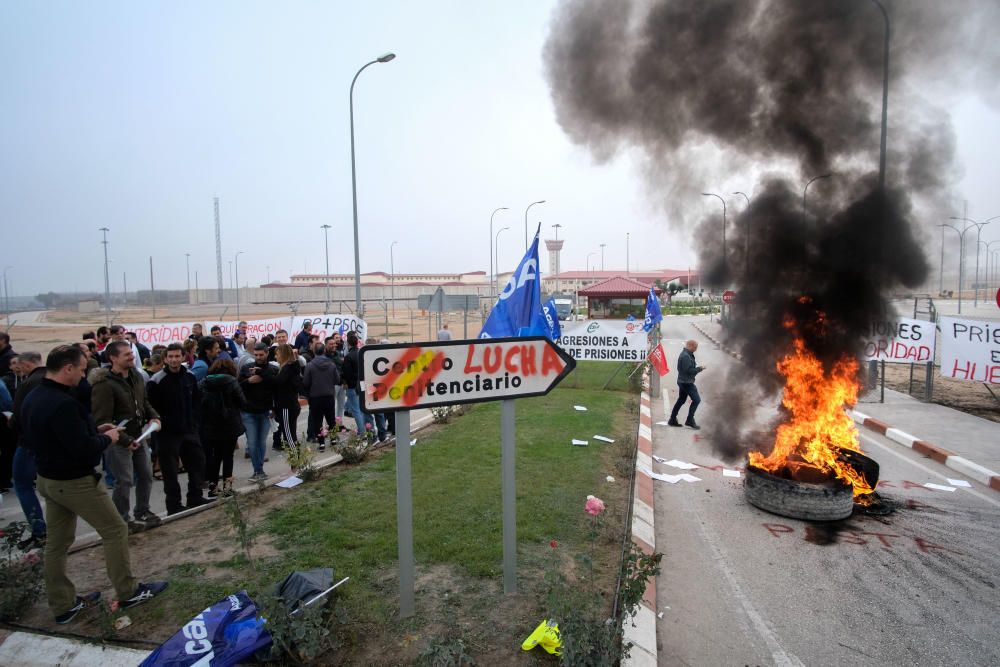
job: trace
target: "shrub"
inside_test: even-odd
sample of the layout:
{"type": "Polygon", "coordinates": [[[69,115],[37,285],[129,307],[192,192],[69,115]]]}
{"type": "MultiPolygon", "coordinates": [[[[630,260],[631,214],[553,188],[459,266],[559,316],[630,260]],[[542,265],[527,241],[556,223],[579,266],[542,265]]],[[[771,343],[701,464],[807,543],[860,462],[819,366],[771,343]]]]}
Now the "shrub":
{"type": "Polygon", "coordinates": [[[343,457],[344,462],[352,465],[360,463],[366,459],[371,450],[372,446],[367,437],[355,434],[351,434],[345,441],[335,446],[334,450],[343,457]]]}
{"type": "Polygon", "coordinates": [[[17,546],[22,534],[28,529],[28,523],[20,521],[10,523],[0,534],[0,621],[15,621],[41,597],[44,587],[42,573],[43,565],[41,556],[37,552],[23,554],[17,546]]]}

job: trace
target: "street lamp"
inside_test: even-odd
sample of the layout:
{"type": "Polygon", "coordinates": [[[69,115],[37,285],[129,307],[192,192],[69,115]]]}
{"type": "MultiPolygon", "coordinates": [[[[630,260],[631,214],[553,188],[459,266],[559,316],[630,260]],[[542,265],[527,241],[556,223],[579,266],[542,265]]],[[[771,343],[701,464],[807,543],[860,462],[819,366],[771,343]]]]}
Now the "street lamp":
{"type": "Polygon", "coordinates": [[[806,198],[808,189],[811,184],[817,180],[829,178],[832,174],[826,173],[815,177],[809,180],[804,187],[802,201],[802,206],[803,214],[807,214],[806,202],[806,198]]]}
{"type": "MultiPolygon", "coordinates": [[[[746,216],[745,247],[745,282],[749,283],[750,261],[750,225],[751,221],[749,215],[746,216]]],[[[735,195],[739,195],[743,196],[747,204],[748,209],[750,206],[750,199],[748,195],[742,191],[738,191],[731,194],[735,195]]]]}
{"type": "Polygon", "coordinates": [[[9,333],[10,327],[10,316],[9,293],[7,278],[7,271],[13,266],[6,266],[3,270],[4,305],[4,307],[6,318],[7,330],[9,333]]]}
{"type": "Polygon", "coordinates": [[[525,211],[524,222],[525,246],[526,251],[528,247],[528,212],[533,205],[539,204],[546,203],[546,200],[541,200],[530,203],[525,211]]]}
{"type": "Polygon", "coordinates": [[[238,259],[241,254],[244,254],[244,251],[238,251],[234,257],[235,266],[236,296],[236,310],[237,322],[240,318],[240,291],[238,271],[238,259]]]}
{"type": "Polygon", "coordinates": [[[712,196],[719,199],[723,206],[722,244],[723,268],[725,274],[727,248],[726,247],[726,204],[724,199],[720,195],[713,193],[702,193],[703,196],[712,196]]]}
{"type": "Polygon", "coordinates": [[[995,216],[983,222],[978,222],[969,218],[963,217],[950,217],[951,220],[961,220],[976,226],[977,230],[977,241],[976,272],[974,290],[974,307],[978,307],[978,292],[979,270],[979,247],[981,231],[982,227],[999,218],[1000,216],[995,216]]]}
{"type": "Polygon", "coordinates": [[[190,253],[185,253],[186,261],[186,271],[187,285],[187,289],[190,293],[191,286],[190,288],[190,267],[189,263],[190,253]]]}
{"type": "Polygon", "coordinates": [[[607,244],[606,243],[602,243],[601,245],[600,243],[601,252],[600,250],[601,256],[601,269],[603,273],[605,269],[605,267],[604,258],[605,260],[604,250],[607,244]]]}
{"type": "Polygon", "coordinates": [[[356,316],[362,317],[361,302],[360,263],[358,225],[356,175],[355,147],[354,126],[353,95],[355,84],[362,71],[371,65],[378,63],[387,63],[396,57],[394,53],[387,53],[369,62],[358,70],[352,80],[349,97],[350,107],[350,131],[353,219],[355,267],[356,316]]]}
{"type": "Polygon", "coordinates": [[[943,228],[947,227],[957,233],[960,239],[959,256],[959,278],[958,291],[958,313],[961,314],[963,281],[964,273],[964,250],[965,242],[964,237],[965,233],[972,229],[972,226],[968,226],[961,230],[947,223],[942,223],[938,225],[943,228]]]}
{"type": "Polygon", "coordinates": [[[103,227],[98,230],[102,231],[103,237],[102,243],[104,247],[104,264],[105,292],[105,305],[107,324],[109,327],[111,323],[110,286],[109,274],[108,255],[108,244],[107,235],[109,228],[103,227]]]}
{"type": "Polygon", "coordinates": [[[394,267],[394,259],[393,248],[399,241],[393,241],[390,245],[390,260],[391,282],[391,290],[392,312],[393,317],[395,317],[395,308],[394,285],[395,278],[394,267]]]}
{"type": "Polygon", "coordinates": [[[491,213],[490,220],[490,287],[492,291],[495,275],[493,243],[494,239],[493,228],[494,217],[497,212],[504,210],[510,210],[506,207],[498,207],[491,213]]]}
{"type": "Polygon", "coordinates": [[[494,277],[494,293],[495,295],[499,293],[498,279],[499,269],[498,254],[499,256],[499,247],[498,242],[499,236],[502,231],[509,230],[509,225],[498,230],[494,238],[494,262],[496,269],[496,273],[494,277]]]}
{"type": "Polygon", "coordinates": [[[592,252],[588,253],[586,263],[587,272],[592,275],[590,276],[591,280],[591,283],[593,283],[593,278],[592,273],[593,273],[590,261],[591,256],[596,255],[597,251],[592,252]]]}
{"type": "Polygon", "coordinates": [[[1000,243],[1000,240],[996,240],[988,242],[979,241],[979,245],[986,248],[986,259],[985,278],[987,295],[988,297],[991,284],[991,256],[993,251],[990,250],[991,246],[996,243],[1000,243]]]}
{"type": "Polygon", "coordinates": [[[329,313],[330,293],[330,281],[329,264],[328,241],[328,231],[332,226],[325,224],[320,226],[324,233],[325,259],[325,280],[326,294],[325,299],[324,314],[329,313]]]}

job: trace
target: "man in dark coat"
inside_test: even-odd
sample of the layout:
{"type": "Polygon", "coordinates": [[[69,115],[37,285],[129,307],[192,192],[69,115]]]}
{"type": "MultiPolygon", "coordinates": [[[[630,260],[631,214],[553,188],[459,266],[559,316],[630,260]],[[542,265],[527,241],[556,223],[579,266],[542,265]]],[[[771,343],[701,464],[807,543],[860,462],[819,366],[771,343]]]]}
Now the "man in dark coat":
{"type": "Polygon", "coordinates": [[[695,377],[706,368],[697,365],[694,354],[699,346],[696,340],[688,340],[679,356],[677,365],[679,394],[678,398],[674,405],[668,422],[670,426],[681,427],[676,417],[689,396],[691,401],[685,425],[694,429],[701,429],[695,420],[695,413],[701,401],[699,393],[695,384],[695,377]]]}

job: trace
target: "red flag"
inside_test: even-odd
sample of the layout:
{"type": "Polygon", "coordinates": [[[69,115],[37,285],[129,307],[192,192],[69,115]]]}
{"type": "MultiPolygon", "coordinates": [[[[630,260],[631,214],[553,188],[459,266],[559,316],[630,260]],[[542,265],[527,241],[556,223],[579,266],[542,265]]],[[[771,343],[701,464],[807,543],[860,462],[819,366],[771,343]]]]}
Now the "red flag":
{"type": "Polygon", "coordinates": [[[659,343],[652,351],[649,356],[649,359],[652,365],[658,372],[661,377],[669,373],[669,369],[662,343],[659,343]]]}

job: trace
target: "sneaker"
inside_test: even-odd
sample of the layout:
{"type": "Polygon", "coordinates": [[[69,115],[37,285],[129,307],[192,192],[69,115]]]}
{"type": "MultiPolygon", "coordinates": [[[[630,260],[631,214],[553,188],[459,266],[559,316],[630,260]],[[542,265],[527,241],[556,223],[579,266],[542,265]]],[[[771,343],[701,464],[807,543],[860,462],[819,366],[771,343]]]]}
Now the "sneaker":
{"type": "Polygon", "coordinates": [[[263,482],[268,479],[268,475],[262,472],[254,474],[250,477],[250,481],[255,482],[263,482]]]}
{"type": "Polygon", "coordinates": [[[682,427],[682,423],[681,425],[676,419],[671,419],[668,421],[668,425],[674,427],[682,427]]]}
{"type": "Polygon", "coordinates": [[[146,524],[133,520],[127,521],[128,531],[130,535],[142,532],[146,529],[146,524]]]}
{"type": "Polygon", "coordinates": [[[211,484],[207,493],[208,498],[216,498],[221,494],[217,484],[211,484]]]}
{"type": "Polygon", "coordinates": [[[684,425],[695,430],[700,430],[701,426],[696,423],[692,421],[688,421],[684,425]]]}
{"type": "Polygon", "coordinates": [[[22,551],[27,552],[37,548],[44,548],[46,540],[46,535],[39,536],[31,535],[28,538],[17,543],[17,548],[22,551]]]}
{"type": "Polygon", "coordinates": [[[154,527],[162,524],[162,519],[157,515],[151,511],[147,510],[142,514],[136,516],[136,520],[146,525],[146,527],[154,527]]]}
{"type": "Polygon", "coordinates": [[[269,457],[265,456],[264,460],[262,461],[265,462],[269,462],[269,457]]]}
{"type": "Polygon", "coordinates": [[[168,586],[168,582],[164,581],[159,582],[143,583],[139,583],[137,589],[129,599],[119,601],[120,608],[125,609],[131,608],[151,599],[165,590],[168,586]]]}
{"type": "Polygon", "coordinates": [[[92,592],[81,596],[76,596],[76,603],[71,609],[59,615],[55,616],[55,623],[65,625],[72,621],[78,613],[87,607],[95,604],[100,600],[101,592],[92,592]]]}
{"type": "Polygon", "coordinates": [[[320,452],[324,452],[326,451],[326,447],[325,443],[322,443],[318,445],[318,451],[320,452]]]}

